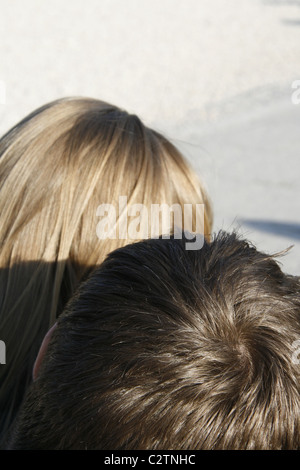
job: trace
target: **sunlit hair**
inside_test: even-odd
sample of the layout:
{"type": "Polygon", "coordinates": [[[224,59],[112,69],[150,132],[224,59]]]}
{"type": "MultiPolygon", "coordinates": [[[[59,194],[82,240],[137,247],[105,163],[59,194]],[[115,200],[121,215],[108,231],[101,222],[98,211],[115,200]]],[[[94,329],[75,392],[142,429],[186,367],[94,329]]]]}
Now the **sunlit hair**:
{"type": "Polygon", "coordinates": [[[38,374],[25,399],[9,448],[18,449],[101,449],[114,450],[135,449],[162,450],[231,449],[300,449],[300,370],[293,346],[299,343],[300,327],[300,281],[283,273],[273,258],[256,250],[251,244],[235,235],[221,232],[200,250],[187,251],[183,240],[170,239],[148,240],[121,248],[110,254],[107,259],[82,285],[59,319],[38,374]]]}
{"type": "Polygon", "coordinates": [[[66,98],[46,105],[32,113],[7,133],[0,141],[0,245],[0,339],[5,341],[7,353],[7,365],[0,368],[0,423],[3,433],[11,421],[31,377],[32,365],[45,332],[52,325],[79,282],[114,249],[132,241],[128,239],[112,239],[100,240],[96,235],[97,207],[104,203],[117,204],[119,195],[127,196],[128,204],[139,203],[149,206],[154,203],[205,204],[204,232],[208,238],[211,231],[212,215],[209,200],[201,183],[174,145],[161,134],[145,126],[138,117],[109,104],[94,99],[78,98],[66,98]]]}

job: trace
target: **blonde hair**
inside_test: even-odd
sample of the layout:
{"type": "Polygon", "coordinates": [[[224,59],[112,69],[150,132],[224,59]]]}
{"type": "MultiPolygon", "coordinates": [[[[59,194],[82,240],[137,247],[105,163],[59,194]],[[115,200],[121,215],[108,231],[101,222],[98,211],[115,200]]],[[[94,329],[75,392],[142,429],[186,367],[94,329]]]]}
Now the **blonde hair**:
{"type": "Polygon", "coordinates": [[[0,141],[0,238],[1,242],[0,261],[0,339],[6,342],[7,364],[0,368],[1,385],[0,398],[0,425],[4,432],[11,422],[31,378],[32,366],[44,334],[55,321],[79,283],[114,249],[132,241],[127,239],[112,239],[100,240],[96,235],[97,207],[103,203],[115,203],[120,195],[127,195],[129,203],[141,203],[147,206],[154,203],[205,204],[204,233],[208,238],[211,231],[212,221],[211,206],[203,186],[175,146],[159,133],[145,126],[138,117],[105,102],[88,98],[65,98],[48,104],[35,111],[9,131],[0,141]]]}

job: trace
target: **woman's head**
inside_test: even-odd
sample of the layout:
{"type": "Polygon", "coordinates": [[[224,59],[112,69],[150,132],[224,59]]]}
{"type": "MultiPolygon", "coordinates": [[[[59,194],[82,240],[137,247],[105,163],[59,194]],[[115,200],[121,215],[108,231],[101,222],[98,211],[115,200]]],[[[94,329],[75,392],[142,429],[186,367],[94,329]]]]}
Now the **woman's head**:
{"type": "Polygon", "coordinates": [[[153,204],[205,204],[203,232],[209,237],[212,221],[211,209],[205,190],[178,150],[162,135],[144,125],[138,117],[102,101],[85,98],[66,98],[46,105],[32,113],[7,133],[0,141],[0,229],[1,247],[0,260],[1,278],[0,323],[1,339],[7,343],[7,365],[0,370],[1,379],[0,411],[4,406],[6,416],[11,403],[19,400],[27,383],[36,352],[47,329],[52,325],[79,282],[115,248],[131,242],[130,238],[120,237],[101,239],[96,230],[99,219],[96,208],[103,204],[118,206],[120,196],[126,196],[128,205],[141,204],[148,208],[153,204]],[[12,398],[16,393],[19,398],[12,398]]]}
{"type": "Polygon", "coordinates": [[[143,124],[138,117],[109,104],[93,99],[60,99],[35,111],[16,126],[0,141],[1,219],[1,236],[3,243],[0,266],[6,267],[8,259],[17,258],[22,261],[63,261],[68,259],[81,265],[88,266],[99,264],[116,245],[125,244],[126,240],[99,240],[96,233],[97,218],[96,213],[98,205],[105,203],[117,204],[119,196],[127,196],[128,204],[141,203],[146,206],[157,203],[180,203],[205,204],[205,233],[209,235],[211,228],[211,210],[206,194],[196,176],[190,169],[177,149],[163,136],[143,124]]]}

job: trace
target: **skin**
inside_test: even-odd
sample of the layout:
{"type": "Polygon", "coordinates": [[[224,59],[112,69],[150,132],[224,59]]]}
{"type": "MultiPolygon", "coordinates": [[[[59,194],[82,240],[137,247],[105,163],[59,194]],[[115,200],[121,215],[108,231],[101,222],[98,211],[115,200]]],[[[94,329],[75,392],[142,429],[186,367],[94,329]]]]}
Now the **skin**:
{"type": "Polygon", "coordinates": [[[49,330],[45,336],[40,348],[35,362],[33,368],[33,381],[35,381],[38,375],[40,367],[48,347],[50,340],[55,329],[56,329],[57,323],[55,323],[49,330]]]}

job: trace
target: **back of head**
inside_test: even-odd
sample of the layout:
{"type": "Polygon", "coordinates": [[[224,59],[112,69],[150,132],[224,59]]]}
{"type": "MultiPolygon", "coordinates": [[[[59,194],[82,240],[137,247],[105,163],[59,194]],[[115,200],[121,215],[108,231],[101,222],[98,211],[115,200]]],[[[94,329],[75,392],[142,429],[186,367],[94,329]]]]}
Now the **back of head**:
{"type": "Polygon", "coordinates": [[[205,204],[204,232],[209,235],[211,226],[211,216],[210,205],[203,187],[178,150],[162,135],[144,125],[139,118],[115,106],[98,100],[85,98],[66,98],[50,103],[35,111],[10,130],[0,141],[0,238],[1,242],[0,261],[0,332],[7,349],[7,364],[0,368],[0,441],[13,418],[31,377],[32,366],[43,337],[50,326],[54,323],[77,286],[95,266],[99,265],[110,251],[132,241],[127,236],[106,237],[97,229],[100,219],[96,210],[109,204],[116,208],[120,196],[125,196],[129,204],[143,204],[147,209],[152,204],[205,204]]]}
{"type": "Polygon", "coordinates": [[[293,359],[293,343],[300,338],[300,302],[299,281],[282,273],[276,262],[233,234],[219,233],[211,243],[205,242],[202,250],[185,250],[185,239],[164,239],[148,240],[119,249],[112,253],[81,287],[60,318],[38,377],[30,389],[18,419],[9,447],[15,449],[287,449],[300,448],[300,420],[299,367],[293,359]]]}

